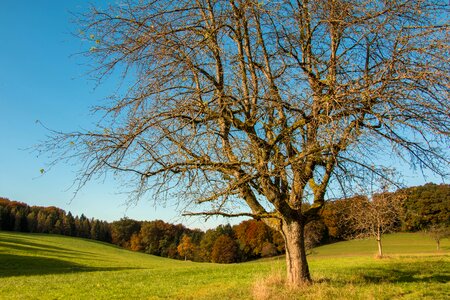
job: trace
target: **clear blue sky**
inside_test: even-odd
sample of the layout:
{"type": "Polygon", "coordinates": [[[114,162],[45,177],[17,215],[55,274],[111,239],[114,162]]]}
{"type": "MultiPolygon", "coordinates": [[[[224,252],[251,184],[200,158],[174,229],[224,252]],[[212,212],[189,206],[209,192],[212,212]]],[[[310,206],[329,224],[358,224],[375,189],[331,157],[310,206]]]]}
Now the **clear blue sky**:
{"type": "MultiPolygon", "coordinates": [[[[39,120],[50,128],[66,131],[74,130],[91,125],[89,108],[98,103],[114,90],[115,84],[111,81],[94,90],[94,85],[85,74],[88,70],[83,64],[83,58],[74,54],[89,48],[89,45],[70,34],[78,29],[71,21],[74,16],[70,13],[86,11],[89,6],[89,1],[63,0],[1,0],[0,5],[0,110],[0,196],[34,205],[45,206],[57,206],[78,215],[83,213],[87,216],[110,221],[126,216],[142,220],[162,219],[171,222],[183,222],[186,226],[203,228],[215,226],[224,220],[211,220],[206,224],[196,219],[181,219],[174,207],[156,208],[149,202],[143,201],[134,207],[125,207],[126,195],[121,195],[114,182],[92,182],[71,202],[73,190],[68,190],[74,178],[75,166],[61,164],[41,177],[40,170],[50,161],[45,157],[38,157],[29,150],[20,150],[29,148],[45,139],[47,131],[35,122],[39,120]]],[[[433,176],[425,178],[405,168],[405,181],[410,185],[417,185],[432,181],[437,183],[441,181],[433,176]]],[[[106,3],[98,0],[92,3],[106,3]]]]}
{"type": "Polygon", "coordinates": [[[89,1],[63,0],[1,0],[0,5],[0,35],[1,39],[0,56],[0,196],[34,205],[59,207],[78,215],[82,213],[88,216],[111,221],[126,216],[133,218],[151,220],[160,218],[170,222],[182,222],[189,226],[205,226],[192,219],[178,219],[178,213],[172,208],[155,208],[150,202],[142,201],[138,206],[129,208],[125,205],[126,195],[119,194],[114,182],[92,182],[71,201],[74,189],[68,190],[72,183],[76,167],[60,164],[41,177],[40,171],[50,161],[45,157],[38,157],[30,150],[20,150],[29,148],[43,140],[48,132],[35,121],[42,121],[49,128],[68,131],[88,126],[91,122],[89,114],[89,108],[105,98],[115,87],[114,82],[110,82],[94,90],[95,85],[85,74],[88,70],[81,56],[73,55],[91,46],[70,34],[77,31],[72,13],[86,11],[89,6],[89,1]]]}

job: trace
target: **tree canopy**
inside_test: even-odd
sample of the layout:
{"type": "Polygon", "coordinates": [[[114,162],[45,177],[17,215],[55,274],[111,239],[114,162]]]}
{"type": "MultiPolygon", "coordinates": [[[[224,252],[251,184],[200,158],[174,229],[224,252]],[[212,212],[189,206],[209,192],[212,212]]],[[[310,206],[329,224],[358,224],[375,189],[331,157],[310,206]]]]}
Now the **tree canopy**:
{"type": "Polygon", "coordinates": [[[304,228],[307,223],[317,218],[331,187],[347,192],[353,184],[362,184],[369,174],[385,177],[384,167],[392,163],[384,157],[395,156],[445,176],[450,161],[448,151],[450,127],[449,81],[448,5],[440,1],[390,1],[362,0],[276,1],[228,0],[129,1],[100,10],[94,8],[83,17],[81,35],[93,42],[87,54],[95,63],[95,72],[101,80],[114,71],[121,71],[130,90],[113,98],[111,104],[97,109],[105,114],[96,131],[55,134],[44,148],[59,151],[63,158],[78,158],[83,162],[77,182],[82,186],[94,176],[110,171],[128,174],[127,181],[135,183],[134,195],[138,198],[150,193],[160,199],[176,199],[187,204],[200,204],[198,210],[189,207],[190,214],[237,216],[244,215],[259,218],[281,231],[286,242],[288,282],[295,284],[310,280],[304,245],[304,228]]]}
{"type": "Polygon", "coordinates": [[[428,183],[423,186],[408,188],[401,192],[406,193],[407,197],[404,203],[405,214],[404,219],[404,230],[413,231],[424,230],[431,226],[440,224],[450,226],[450,185],[446,184],[437,185],[437,184],[428,183]]]}

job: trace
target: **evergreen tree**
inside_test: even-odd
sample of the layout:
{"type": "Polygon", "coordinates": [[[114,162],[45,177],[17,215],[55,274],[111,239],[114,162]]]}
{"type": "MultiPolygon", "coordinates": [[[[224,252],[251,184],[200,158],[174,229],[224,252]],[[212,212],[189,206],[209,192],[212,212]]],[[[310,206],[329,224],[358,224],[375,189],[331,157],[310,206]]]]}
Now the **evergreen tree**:
{"type": "Polygon", "coordinates": [[[64,216],[63,221],[63,234],[69,236],[76,236],[76,231],[75,220],[73,216],[70,211],[64,216]]]}
{"type": "Polygon", "coordinates": [[[35,212],[33,211],[31,211],[27,216],[28,232],[34,233],[37,232],[37,216],[35,212]]]}

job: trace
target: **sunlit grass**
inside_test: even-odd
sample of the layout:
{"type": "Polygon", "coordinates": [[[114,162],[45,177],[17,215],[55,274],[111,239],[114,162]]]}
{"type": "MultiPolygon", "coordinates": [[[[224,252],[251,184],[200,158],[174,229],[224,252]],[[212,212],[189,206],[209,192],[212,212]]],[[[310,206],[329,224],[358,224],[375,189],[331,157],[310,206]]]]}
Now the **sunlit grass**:
{"type": "MultiPolygon", "coordinates": [[[[430,238],[421,233],[402,233],[398,234],[392,234],[384,235],[382,239],[383,251],[386,256],[407,255],[409,254],[420,255],[440,254],[436,251],[436,243],[430,238]]],[[[376,255],[378,250],[375,239],[360,239],[343,242],[340,242],[315,248],[312,251],[312,257],[343,256],[357,256],[376,255]]],[[[440,253],[450,253],[450,244],[448,239],[442,241],[442,250],[440,253]]]]}
{"type": "Polygon", "coordinates": [[[443,251],[436,253],[434,242],[419,234],[399,234],[387,236],[385,240],[385,249],[388,259],[375,259],[376,244],[369,240],[345,242],[316,248],[309,259],[310,267],[315,284],[295,290],[284,288],[284,258],[280,257],[239,264],[225,265],[177,261],[124,250],[104,243],[61,236],[0,232],[0,299],[227,299],[249,299],[256,297],[271,299],[444,299],[450,298],[450,242],[446,239],[442,244],[443,251]]]}

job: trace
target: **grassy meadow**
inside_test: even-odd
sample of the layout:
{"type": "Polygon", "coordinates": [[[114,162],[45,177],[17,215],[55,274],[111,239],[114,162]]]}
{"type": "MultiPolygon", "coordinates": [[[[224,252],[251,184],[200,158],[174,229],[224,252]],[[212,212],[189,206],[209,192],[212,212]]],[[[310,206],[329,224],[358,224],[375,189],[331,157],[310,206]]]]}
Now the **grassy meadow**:
{"type": "Polygon", "coordinates": [[[355,240],[315,248],[309,257],[310,268],[315,284],[296,289],[286,289],[283,285],[285,257],[279,257],[238,264],[226,265],[178,261],[125,250],[112,245],[94,241],[54,235],[0,232],[0,299],[228,299],[420,299],[450,299],[450,240],[441,242],[442,250],[437,253],[434,241],[420,234],[395,234],[386,236],[384,240],[385,259],[375,259],[376,243],[372,240],[355,240]]]}

